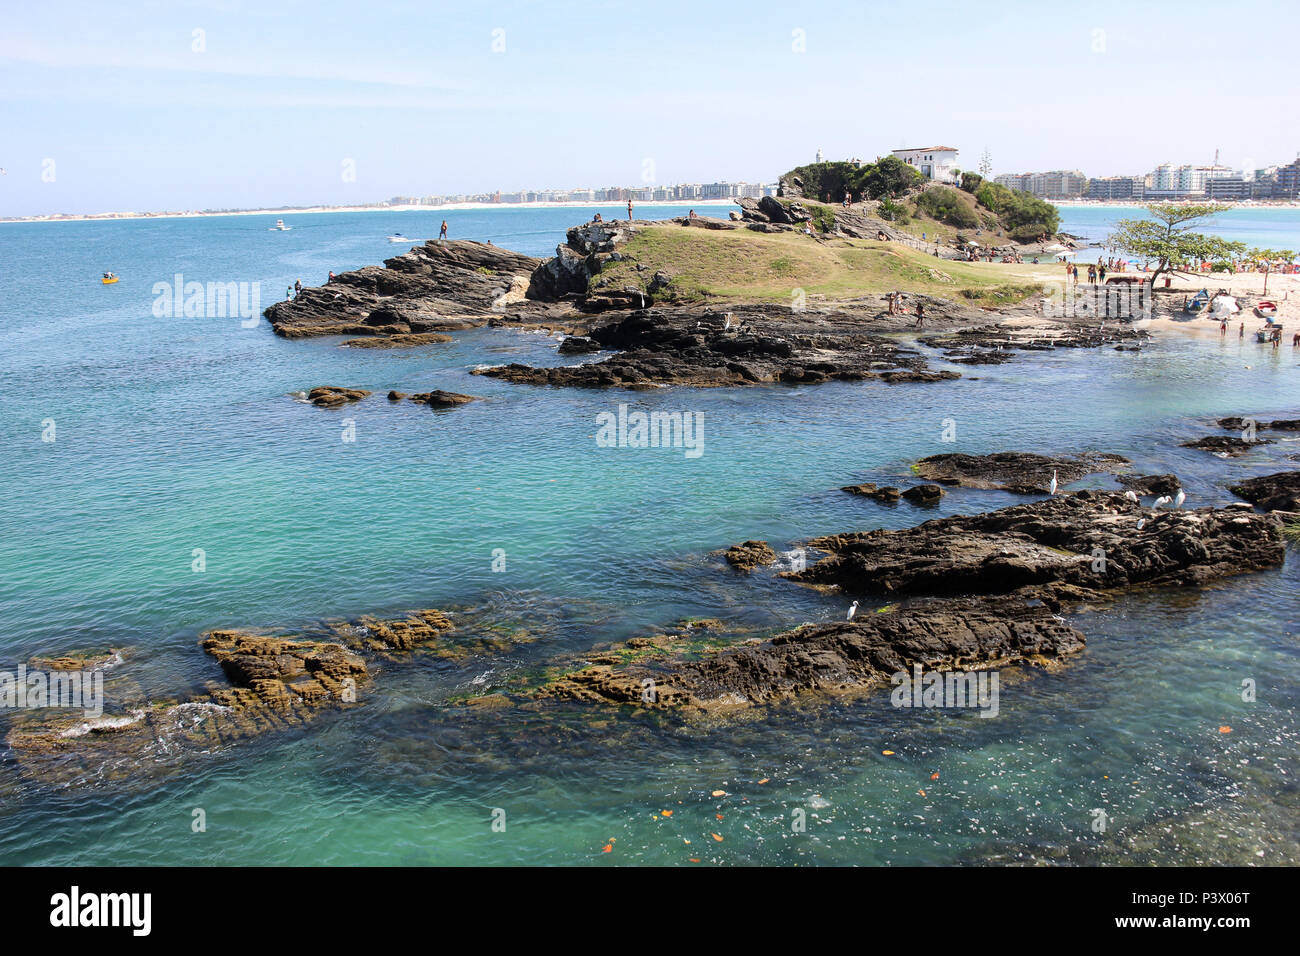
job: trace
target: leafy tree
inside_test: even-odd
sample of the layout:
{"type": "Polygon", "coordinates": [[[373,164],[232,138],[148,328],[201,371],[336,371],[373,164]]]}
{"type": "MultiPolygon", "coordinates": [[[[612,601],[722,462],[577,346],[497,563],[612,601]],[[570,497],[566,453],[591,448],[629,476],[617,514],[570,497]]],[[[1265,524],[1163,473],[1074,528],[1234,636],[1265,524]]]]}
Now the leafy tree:
{"type": "Polygon", "coordinates": [[[1228,207],[1216,203],[1184,205],[1168,203],[1157,203],[1146,206],[1150,219],[1123,219],[1118,222],[1108,242],[1109,247],[1127,254],[1156,262],[1156,268],[1150,279],[1153,289],[1161,273],[1182,274],[1189,264],[1200,261],[1235,258],[1244,251],[1244,244],[1194,231],[1197,226],[1228,207]]]}
{"type": "Polygon", "coordinates": [[[961,174],[960,188],[965,191],[972,194],[976,193],[980,185],[983,181],[984,177],[977,173],[966,171],[961,174]]]}
{"type": "Polygon", "coordinates": [[[867,171],[863,184],[866,195],[872,199],[879,199],[883,197],[898,198],[924,183],[924,178],[918,170],[894,156],[887,156],[869,167],[864,167],[867,171]]]}
{"type": "Polygon", "coordinates": [[[1002,223],[1011,233],[1030,234],[1028,227],[1033,226],[1031,239],[1043,234],[1052,235],[1059,229],[1059,211],[1055,206],[1023,191],[1014,191],[986,179],[977,187],[975,195],[979,203],[997,215],[1002,223]]]}
{"type": "Polygon", "coordinates": [[[958,191],[945,187],[935,187],[922,192],[917,198],[917,206],[935,219],[959,228],[973,228],[980,223],[974,211],[961,199],[958,191]]]}
{"type": "Polygon", "coordinates": [[[1297,251],[1286,249],[1270,249],[1257,247],[1251,249],[1246,253],[1246,257],[1255,264],[1263,266],[1265,278],[1264,282],[1263,293],[1267,294],[1268,277],[1274,264],[1278,262],[1289,263],[1294,261],[1297,257],[1297,251]]]}

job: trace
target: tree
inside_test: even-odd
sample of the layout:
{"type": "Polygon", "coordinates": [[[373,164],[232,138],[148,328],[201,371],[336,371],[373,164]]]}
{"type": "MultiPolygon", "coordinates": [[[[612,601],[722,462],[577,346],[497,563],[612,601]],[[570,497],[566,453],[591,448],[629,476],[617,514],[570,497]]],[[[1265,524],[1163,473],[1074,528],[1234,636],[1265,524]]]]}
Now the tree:
{"type": "Polygon", "coordinates": [[[1157,263],[1151,278],[1153,290],[1161,273],[1182,274],[1185,267],[1194,262],[1215,259],[1233,258],[1244,252],[1245,244],[1194,231],[1195,227],[1229,207],[1216,203],[1186,205],[1157,202],[1146,207],[1151,219],[1123,219],[1118,222],[1108,242],[1110,248],[1157,263]]]}
{"type": "Polygon", "coordinates": [[[1287,263],[1293,262],[1297,257],[1296,250],[1280,249],[1252,248],[1245,255],[1250,261],[1263,266],[1265,276],[1263,294],[1267,295],[1267,289],[1268,277],[1274,264],[1278,262],[1287,263]]]}
{"type": "Polygon", "coordinates": [[[879,199],[883,197],[897,198],[923,183],[925,177],[912,166],[893,156],[888,156],[875,163],[864,178],[863,186],[866,194],[870,199],[879,199]]]}

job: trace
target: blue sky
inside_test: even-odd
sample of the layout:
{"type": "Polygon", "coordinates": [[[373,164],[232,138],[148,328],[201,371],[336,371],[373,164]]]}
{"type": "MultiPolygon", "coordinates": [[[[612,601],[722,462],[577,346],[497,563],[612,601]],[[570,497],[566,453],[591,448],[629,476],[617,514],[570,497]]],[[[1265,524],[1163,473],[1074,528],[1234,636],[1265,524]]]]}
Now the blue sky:
{"type": "Polygon", "coordinates": [[[1069,4],[673,2],[412,3],[131,2],[6,4],[0,43],[0,168],[0,215],[365,202],[401,195],[639,183],[650,159],[657,182],[773,179],[823,148],[829,158],[874,157],[900,146],[953,145],[972,169],[987,146],[997,173],[1076,167],[1091,175],[1146,172],[1159,162],[1209,162],[1218,147],[1227,165],[1289,163],[1300,149],[1294,97],[1300,4],[1294,2],[1069,4]]]}

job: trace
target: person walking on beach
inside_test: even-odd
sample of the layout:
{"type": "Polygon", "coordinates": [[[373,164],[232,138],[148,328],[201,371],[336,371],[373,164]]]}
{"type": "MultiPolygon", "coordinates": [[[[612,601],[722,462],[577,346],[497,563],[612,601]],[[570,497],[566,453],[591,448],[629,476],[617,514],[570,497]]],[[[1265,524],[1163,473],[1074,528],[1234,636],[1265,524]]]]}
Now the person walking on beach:
{"type": "Polygon", "coordinates": [[[1239,332],[1239,339],[1244,337],[1244,321],[1240,323],[1239,332]]]}
{"type": "Polygon", "coordinates": [[[447,238],[448,230],[448,222],[444,219],[441,224],[439,236],[439,240],[447,238]]]}
{"type": "Polygon", "coordinates": [[[916,307],[916,315],[917,319],[915,325],[918,328],[923,327],[924,317],[924,306],[922,302],[918,300],[916,307]]]}
{"type": "Polygon", "coordinates": [[[1293,348],[1300,347],[1300,331],[1293,336],[1293,348]]]}
{"type": "Polygon", "coordinates": [[[1226,316],[1221,321],[1221,336],[1226,336],[1227,322],[1226,316]]]}
{"type": "Polygon", "coordinates": [[[1107,268],[1104,264],[1098,265],[1098,277],[1100,282],[1104,284],[1106,276],[1107,268]]]}
{"type": "Polygon", "coordinates": [[[1097,271],[1096,266],[1090,264],[1088,268],[1088,282],[1091,284],[1095,284],[1097,279],[1097,271]]]}

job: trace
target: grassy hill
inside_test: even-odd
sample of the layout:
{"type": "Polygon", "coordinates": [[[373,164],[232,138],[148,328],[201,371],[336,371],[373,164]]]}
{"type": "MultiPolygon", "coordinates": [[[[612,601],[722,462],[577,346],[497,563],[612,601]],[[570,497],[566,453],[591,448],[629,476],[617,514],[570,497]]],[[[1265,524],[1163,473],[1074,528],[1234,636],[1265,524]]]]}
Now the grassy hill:
{"type": "MultiPolygon", "coordinates": [[[[745,229],[717,230],[685,227],[673,223],[642,228],[619,250],[625,258],[608,262],[593,282],[597,287],[646,289],[651,276],[660,269],[672,278],[669,287],[652,294],[655,301],[672,304],[743,302],[790,303],[795,289],[803,289],[809,299],[836,302],[875,296],[898,289],[994,307],[1018,303],[1041,288],[1025,281],[1024,266],[1013,277],[1002,264],[956,262],[938,259],[898,243],[843,239],[816,240],[798,232],[760,233],[745,229]]],[[[1056,277],[1051,266],[1042,266],[1043,278],[1056,277]]]]}

